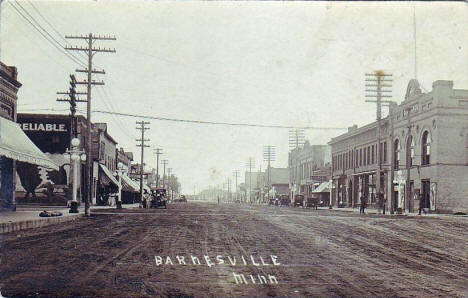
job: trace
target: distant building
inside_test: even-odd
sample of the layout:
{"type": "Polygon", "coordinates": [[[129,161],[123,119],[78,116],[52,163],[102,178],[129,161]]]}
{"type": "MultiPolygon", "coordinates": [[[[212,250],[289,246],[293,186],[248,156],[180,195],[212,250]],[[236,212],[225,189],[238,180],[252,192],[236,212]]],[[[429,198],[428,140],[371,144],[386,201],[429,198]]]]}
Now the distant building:
{"type": "Polygon", "coordinates": [[[468,148],[468,90],[454,89],[452,81],[435,81],[430,92],[422,93],[417,80],[410,80],[405,98],[399,105],[391,105],[389,115],[380,122],[380,145],[378,150],[378,125],[374,122],[360,128],[354,127],[344,134],[332,139],[329,144],[332,148],[333,164],[333,190],[332,201],[337,205],[354,206],[358,204],[360,196],[365,195],[372,204],[376,205],[376,174],[378,170],[377,150],[381,151],[381,184],[387,209],[395,212],[398,208],[404,212],[417,212],[421,200],[424,208],[429,211],[440,212],[468,212],[468,148]]]}
{"type": "Polygon", "coordinates": [[[270,187],[267,188],[270,189],[270,197],[273,198],[280,195],[289,195],[290,191],[289,186],[289,168],[275,168],[271,167],[266,170],[265,174],[267,185],[268,183],[268,175],[270,180],[270,187]]]}
{"type": "Polygon", "coordinates": [[[296,148],[290,151],[288,157],[289,181],[289,185],[291,193],[291,198],[298,194],[302,194],[306,197],[311,197],[312,191],[326,179],[326,171],[330,168],[331,154],[330,146],[326,145],[311,145],[307,140],[304,145],[304,146],[296,148]]]}

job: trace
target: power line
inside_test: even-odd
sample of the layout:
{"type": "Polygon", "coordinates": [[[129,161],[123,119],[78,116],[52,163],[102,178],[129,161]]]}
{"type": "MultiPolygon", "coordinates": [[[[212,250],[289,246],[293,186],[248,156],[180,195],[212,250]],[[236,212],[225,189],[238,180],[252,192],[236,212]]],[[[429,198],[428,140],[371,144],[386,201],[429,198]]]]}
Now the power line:
{"type": "Polygon", "coordinates": [[[83,66],[85,64],[69,53],[65,51],[61,48],[61,44],[52,36],[51,37],[50,33],[41,26],[18,1],[14,0],[15,4],[14,6],[13,3],[14,2],[9,2],[11,6],[15,9],[17,13],[21,16],[37,31],[54,47],[61,53],[68,57],[69,59],[78,64],[83,66]],[[19,10],[18,8],[19,7],[32,19],[32,21],[19,10]],[[19,5],[18,6],[17,8],[15,5],[19,5]]]}
{"type": "Polygon", "coordinates": [[[348,128],[334,127],[327,127],[305,126],[294,126],[272,125],[242,123],[220,122],[210,121],[192,120],[161,117],[153,116],[149,116],[134,114],[127,113],[113,112],[99,110],[95,110],[94,113],[113,114],[117,115],[137,118],[150,119],[164,121],[168,121],[188,123],[203,124],[218,125],[235,126],[254,127],[269,128],[292,129],[305,129],[328,130],[343,130],[348,128]]]}
{"type": "MultiPolygon", "coordinates": [[[[27,0],[27,1],[30,5],[36,12],[49,26],[57,35],[63,41],[67,44],[69,44],[69,43],[58,30],[55,29],[55,28],[46,18],[31,1],[27,0]]],[[[79,57],[76,56],[72,53],[70,53],[66,52],[71,55],[81,62],[83,66],[84,64],[85,66],[85,60],[81,61],[80,58],[85,59],[87,58],[86,55],[80,52],[77,54],[82,56],[79,57]]],[[[35,20],[38,25],[42,28],[37,20],[35,20]]],[[[47,34],[53,38],[50,34],[46,31],[47,34]]],[[[60,45],[58,42],[57,43],[60,45]]]]}

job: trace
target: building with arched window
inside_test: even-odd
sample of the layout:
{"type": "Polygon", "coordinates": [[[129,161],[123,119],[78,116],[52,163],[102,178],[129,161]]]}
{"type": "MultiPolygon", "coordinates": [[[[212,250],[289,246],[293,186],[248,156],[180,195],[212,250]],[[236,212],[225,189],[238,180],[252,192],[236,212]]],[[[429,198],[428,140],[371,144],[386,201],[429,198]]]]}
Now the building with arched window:
{"type": "Polygon", "coordinates": [[[434,81],[431,92],[423,93],[416,80],[411,80],[408,85],[406,96],[400,104],[391,104],[389,115],[380,121],[380,138],[381,148],[377,149],[378,139],[378,126],[377,121],[359,128],[353,126],[346,133],[330,140],[332,155],[333,203],[338,206],[343,201],[345,206],[356,206],[361,195],[365,195],[369,204],[375,205],[376,172],[381,168],[381,188],[383,192],[387,210],[406,212],[418,212],[419,205],[426,211],[445,213],[460,212],[468,213],[468,90],[454,89],[452,81],[434,81]],[[379,166],[374,157],[376,150],[380,151],[382,160],[379,166]],[[393,144],[389,153],[386,149],[386,144],[393,144]]]}

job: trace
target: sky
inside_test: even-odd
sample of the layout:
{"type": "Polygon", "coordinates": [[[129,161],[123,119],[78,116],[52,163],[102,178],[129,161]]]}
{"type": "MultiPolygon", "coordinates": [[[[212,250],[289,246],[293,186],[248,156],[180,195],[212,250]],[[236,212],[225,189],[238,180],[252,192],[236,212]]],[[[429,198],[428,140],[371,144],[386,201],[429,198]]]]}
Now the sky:
{"type": "MultiPolygon", "coordinates": [[[[417,78],[425,91],[430,91],[435,80],[452,80],[456,89],[468,89],[468,8],[466,3],[420,2],[230,2],[81,1],[2,1],[0,19],[0,61],[18,67],[18,79],[23,84],[18,93],[18,112],[51,113],[68,113],[68,104],[56,102],[56,92],[68,89],[69,75],[81,66],[53,46],[20,15],[19,10],[31,23],[35,21],[62,46],[69,45],[85,46],[81,40],[64,40],[65,35],[95,34],[116,36],[117,41],[96,41],[95,46],[115,48],[116,53],[96,53],[93,60],[95,68],[106,70],[106,75],[96,75],[95,80],[105,80],[105,86],[93,87],[92,110],[181,119],[269,125],[304,126],[341,129],[307,129],[306,136],[311,144],[326,144],[331,138],[344,133],[346,128],[355,124],[362,126],[375,120],[375,104],[365,102],[365,73],[381,70],[393,74],[392,101],[403,101],[409,79],[417,78]]],[[[276,158],[272,167],[287,167],[288,149],[288,129],[210,125],[144,119],[151,122],[146,135],[150,140],[144,161],[151,167],[156,167],[156,156],[152,154],[153,148],[163,148],[162,159],[166,159],[181,183],[183,192],[190,193],[209,187],[221,186],[237,170],[241,172],[240,183],[244,178],[247,158],[254,157],[256,169],[267,167],[262,155],[264,145],[276,146],[276,158]]],[[[92,122],[107,122],[109,132],[122,148],[141,156],[135,140],[139,137],[135,122],[143,119],[92,112],[92,122]]],[[[72,52],[81,61],[86,62],[86,57],[72,52]]],[[[86,78],[77,72],[77,79],[86,78]]],[[[85,112],[84,103],[78,107],[85,112]]]]}

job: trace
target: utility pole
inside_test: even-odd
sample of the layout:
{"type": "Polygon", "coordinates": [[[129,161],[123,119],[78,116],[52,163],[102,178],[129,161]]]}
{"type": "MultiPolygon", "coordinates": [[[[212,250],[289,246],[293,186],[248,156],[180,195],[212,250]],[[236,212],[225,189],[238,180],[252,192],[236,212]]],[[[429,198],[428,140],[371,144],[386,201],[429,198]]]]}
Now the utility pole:
{"type": "Polygon", "coordinates": [[[377,109],[376,113],[377,123],[377,133],[378,137],[377,140],[376,155],[377,159],[376,182],[376,189],[377,203],[380,204],[383,198],[381,198],[382,192],[381,177],[382,167],[381,154],[382,156],[383,147],[381,144],[381,129],[382,107],[382,103],[388,104],[392,101],[384,100],[383,102],[382,98],[391,98],[392,76],[392,74],[387,74],[380,70],[373,73],[366,73],[366,86],[366,93],[365,97],[369,97],[376,98],[376,100],[366,100],[366,102],[373,102],[377,103],[377,109]]]}
{"type": "Polygon", "coordinates": [[[167,171],[168,169],[168,177],[167,181],[169,196],[170,198],[170,194],[172,190],[171,180],[171,176],[172,168],[168,168],[167,171]]]}
{"type": "Polygon", "coordinates": [[[69,102],[70,106],[71,126],[71,137],[77,137],[77,126],[75,114],[76,114],[76,103],[79,102],[88,102],[85,100],[81,100],[75,96],[78,95],[85,95],[88,93],[84,92],[77,92],[76,89],[76,84],[77,82],[75,76],[76,75],[70,74],[70,86],[69,91],[63,92],[58,92],[55,94],[62,95],[68,95],[69,98],[57,98],[57,102],[69,102]]]}
{"type": "Polygon", "coordinates": [[[239,172],[238,170],[234,170],[233,172],[233,176],[235,179],[235,185],[236,201],[238,198],[238,180],[237,180],[239,176],[239,172]]]}
{"type": "Polygon", "coordinates": [[[161,148],[157,148],[153,149],[153,154],[156,154],[157,158],[157,166],[156,173],[157,171],[156,175],[157,173],[156,180],[156,187],[159,188],[159,155],[163,154],[161,148]]]}
{"type": "Polygon", "coordinates": [[[249,170],[249,203],[252,203],[251,193],[252,187],[252,167],[255,167],[255,162],[254,158],[250,157],[249,157],[247,161],[246,166],[249,170]]]}
{"type": "Polygon", "coordinates": [[[305,130],[303,129],[295,129],[289,131],[289,149],[292,150],[304,145],[305,141],[305,130]]]}
{"type": "Polygon", "coordinates": [[[412,106],[409,106],[405,108],[406,115],[408,120],[407,129],[408,127],[407,142],[405,143],[406,147],[406,168],[407,172],[406,183],[405,189],[406,189],[405,199],[405,203],[404,208],[408,208],[408,212],[412,212],[413,210],[411,202],[412,202],[412,198],[411,197],[412,193],[411,184],[410,186],[411,178],[410,176],[412,164],[409,161],[415,156],[412,156],[413,151],[409,148],[412,147],[412,143],[414,142],[414,139],[411,134],[411,130],[413,126],[411,123],[411,114],[412,106]],[[407,143],[411,140],[408,138],[412,138],[411,143],[407,143]]]}
{"type": "Polygon", "coordinates": [[[162,180],[163,178],[163,188],[165,188],[165,179],[166,165],[168,164],[168,160],[164,160],[160,161],[162,162],[164,168],[163,175],[162,180]]]}
{"type": "Polygon", "coordinates": [[[99,52],[116,53],[115,49],[97,48],[93,47],[93,43],[97,40],[116,40],[116,37],[95,35],[91,33],[87,36],[64,36],[68,39],[81,39],[87,41],[87,47],[65,46],[65,50],[82,51],[86,53],[88,57],[88,69],[78,69],[75,71],[87,73],[87,81],[80,82],[76,82],[76,84],[82,84],[87,85],[87,121],[86,144],[87,164],[86,169],[87,171],[85,184],[87,188],[85,200],[85,216],[90,216],[90,200],[92,193],[93,174],[92,167],[92,160],[91,149],[92,145],[91,134],[92,129],[91,114],[91,87],[94,85],[104,85],[104,81],[98,82],[92,80],[92,74],[105,74],[104,70],[99,71],[92,68],[92,59],[95,53],[99,52]]]}
{"type": "MultiPolygon", "coordinates": [[[[268,146],[264,146],[263,157],[265,159],[263,160],[268,162],[268,166],[267,187],[267,193],[268,203],[270,199],[271,179],[271,164],[270,166],[271,161],[275,161],[276,157],[275,146],[267,145],[268,146]]],[[[263,202],[263,197],[262,200],[263,202]]]]}
{"type": "Polygon", "coordinates": [[[137,121],[136,124],[140,126],[135,127],[137,128],[135,129],[141,130],[141,139],[137,139],[136,141],[141,143],[136,145],[138,146],[136,147],[141,147],[141,152],[140,173],[140,204],[143,204],[143,184],[144,164],[144,148],[146,147],[150,147],[149,145],[145,145],[145,142],[151,141],[149,139],[145,139],[144,134],[145,136],[145,131],[150,129],[151,128],[145,126],[151,123],[150,122],[142,121],[137,121]]]}
{"type": "MultiPolygon", "coordinates": [[[[70,87],[68,92],[57,92],[57,94],[62,95],[68,95],[68,99],[66,98],[57,98],[57,102],[69,102],[70,106],[70,128],[71,126],[70,137],[71,143],[74,138],[77,138],[77,121],[75,116],[76,110],[76,102],[86,102],[86,100],[77,99],[76,95],[80,94],[81,95],[87,94],[83,92],[76,92],[76,77],[72,73],[70,76],[70,87]]],[[[76,166],[75,161],[72,161],[72,154],[70,154],[70,165],[74,164],[70,168],[70,177],[76,177],[78,169],[78,166],[76,166]]],[[[76,205],[73,209],[73,212],[77,212],[77,208],[76,193],[76,189],[73,192],[74,199],[72,200],[76,205]]],[[[75,189],[78,181],[71,181],[73,179],[70,179],[70,183],[75,189]]],[[[80,148],[73,148],[74,146],[70,144],[70,150],[75,150],[76,152],[80,148]]]]}

